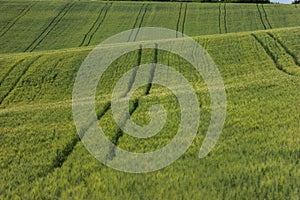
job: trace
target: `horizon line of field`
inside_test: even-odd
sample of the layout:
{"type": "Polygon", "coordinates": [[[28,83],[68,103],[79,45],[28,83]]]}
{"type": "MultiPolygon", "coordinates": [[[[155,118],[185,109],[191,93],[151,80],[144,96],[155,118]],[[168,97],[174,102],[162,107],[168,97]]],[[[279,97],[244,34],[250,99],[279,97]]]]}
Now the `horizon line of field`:
{"type": "MultiPolygon", "coordinates": [[[[29,45],[23,52],[31,52],[35,50],[48,36],[63,19],[66,16],[71,12],[75,4],[75,2],[71,3],[68,3],[62,6],[58,13],[41,32],[29,45]]],[[[79,46],[89,46],[95,34],[99,29],[103,23],[109,10],[113,6],[113,2],[106,2],[100,10],[99,14],[92,25],[83,37],[83,38],[79,46]]],[[[176,38],[180,30],[179,25],[181,21],[181,29],[182,37],[185,31],[185,25],[187,16],[188,8],[188,4],[189,3],[185,2],[184,12],[182,12],[183,2],[181,2],[179,8],[179,12],[177,21],[176,26],[176,38]]],[[[219,5],[219,18],[218,16],[219,24],[219,34],[231,32],[229,30],[228,32],[226,3],[223,3],[223,14],[221,8],[221,2],[219,5]],[[223,24],[224,30],[222,32],[221,24],[223,24]],[[223,20],[221,20],[221,15],[223,15],[223,20]]],[[[258,13],[260,17],[261,23],[264,29],[271,29],[273,28],[267,15],[264,5],[256,4],[258,13]],[[261,5],[262,11],[260,10],[259,5],[261,5]]],[[[5,27],[0,30],[0,38],[4,35],[15,25],[17,21],[29,12],[33,5],[27,6],[23,9],[27,8],[23,13],[23,11],[17,15],[16,19],[8,26],[9,28],[4,31],[5,27]]],[[[137,28],[140,29],[144,20],[149,4],[143,3],[140,9],[133,25],[132,29],[136,27],[137,22],[140,17],[143,7],[146,5],[139,24],[137,28]]],[[[138,30],[134,38],[136,38],[139,32],[138,30]]],[[[130,40],[131,36],[127,39],[130,40]]]]}

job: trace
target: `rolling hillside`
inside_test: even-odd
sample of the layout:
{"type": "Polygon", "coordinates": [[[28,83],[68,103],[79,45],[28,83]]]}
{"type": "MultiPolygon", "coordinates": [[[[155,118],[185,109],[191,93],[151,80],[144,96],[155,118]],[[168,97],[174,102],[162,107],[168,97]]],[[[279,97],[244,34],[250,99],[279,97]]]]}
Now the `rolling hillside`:
{"type": "MultiPolygon", "coordinates": [[[[0,139],[0,199],[163,199],[299,199],[300,193],[300,128],[299,124],[300,118],[300,24],[299,20],[300,8],[288,5],[263,5],[172,3],[152,3],[94,2],[84,1],[77,2],[55,1],[48,2],[22,1],[1,1],[0,8],[0,139]],[[131,100],[131,117],[138,123],[144,125],[149,123],[149,116],[145,113],[151,105],[161,103],[170,114],[164,127],[160,133],[150,139],[140,139],[134,138],[120,131],[113,119],[110,104],[110,96],[114,86],[123,74],[138,64],[145,64],[153,61],[170,66],[184,76],[191,84],[196,91],[201,107],[201,123],[195,140],[187,152],[171,165],[158,171],[142,174],[134,174],[117,171],[102,164],[89,153],[80,140],[74,124],[72,112],[72,97],[73,85],[78,71],[83,61],[95,45],[112,35],[124,30],[144,26],[160,26],[181,31],[191,36],[205,48],[217,65],[224,82],[227,96],[227,114],[224,128],[216,146],[206,158],[198,159],[198,153],[210,122],[210,99],[205,83],[188,62],[177,55],[157,49],[141,49],[125,54],[110,65],[97,87],[96,110],[98,121],[109,139],[121,148],[135,152],[148,152],[164,146],[173,138],[177,130],[180,113],[176,99],[169,90],[157,85],[146,85],[135,92],[131,100]]],[[[131,41],[135,40],[133,35],[131,41]]]]}

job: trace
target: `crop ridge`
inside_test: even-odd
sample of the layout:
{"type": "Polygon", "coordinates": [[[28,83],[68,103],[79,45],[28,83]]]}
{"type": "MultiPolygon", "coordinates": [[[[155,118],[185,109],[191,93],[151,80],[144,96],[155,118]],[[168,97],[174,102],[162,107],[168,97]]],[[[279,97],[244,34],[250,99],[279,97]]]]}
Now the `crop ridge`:
{"type": "Polygon", "coordinates": [[[179,27],[181,16],[183,2],[180,3],[180,4],[178,17],[176,27],[176,38],[178,38],[179,27]]]}
{"type": "Polygon", "coordinates": [[[7,33],[17,22],[20,19],[28,13],[33,6],[33,5],[34,4],[30,5],[21,10],[21,11],[15,18],[12,22],[13,23],[8,23],[7,25],[2,28],[0,32],[3,32],[0,34],[0,38],[1,37],[7,33]]]}
{"type": "Polygon", "coordinates": [[[185,5],[184,14],[182,25],[182,37],[184,37],[184,32],[186,20],[187,10],[188,4],[186,1],[185,5]]]}
{"type": "Polygon", "coordinates": [[[260,18],[262,24],[264,29],[266,30],[267,29],[265,23],[264,23],[262,14],[259,8],[259,4],[258,3],[256,4],[257,8],[260,18]]]}
{"type": "Polygon", "coordinates": [[[276,57],[271,51],[268,46],[264,44],[262,40],[258,38],[258,36],[252,33],[251,36],[253,36],[256,41],[257,41],[267,54],[272,60],[275,65],[277,69],[284,73],[288,75],[294,75],[290,73],[285,70],[282,65],[279,64],[277,59],[276,57]]]}
{"type": "Polygon", "coordinates": [[[71,3],[67,3],[60,11],[51,21],[48,25],[40,34],[24,51],[31,51],[35,50],[35,49],[49,34],[56,26],[62,19],[71,9],[75,3],[75,2],[71,3]]]}
{"type": "Polygon", "coordinates": [[[3,96],[2,98],[1,96],[0,102],[0,106],[3,102],[15,88],[20,81],[21,79],[26,73],[29,69],[41,56],[38,56],[34,59],[25,67],[20,75],[9,89],[3,96]]]}
{"type": "Polygon", "coordinates": [[[293,60],[295,64],[299,67],[300,67],[300,63],[297,58],[295,54],[284,44],[281,40],[272,33],[268,32],[267,33],[268,35],[283,48],[287,54],[291,57],[292,57],[293,60]]]}
{"type": "Polygon", "coordinates": [[[267,13],[263,4],[261,4],[261,6],[263,10],[265,17],[266,20],[270,28],[271,30],[272,28],[272,26],[268,18],[268,17],[267,13]]]}
{"type": "Polygon", "coordinates": [[[108,12],[112,5],[112,3],[107,3],[101,10],[99,15],[94,23],[87,34],[85,36],[81,44],[79,45],[81,46],[83,45],[86,38],[89,33],[89,38],[86,44],[84,45],[87,46],[88,46],[93,38],[95,33],[99,30],[100,27],[103,23],[106,17],[108,12]],[[101,16],[104,11],[104,13],[102,18],[101,20],[101,16]]]}
{"type": "Polygon", "coordinates": [[[144,8],[144,11],[139,24],[138,29],[135,35],[134,40],[135,42],[138,35],[143,22],[148,9],[149,5],[148,3],[144,8]]]}

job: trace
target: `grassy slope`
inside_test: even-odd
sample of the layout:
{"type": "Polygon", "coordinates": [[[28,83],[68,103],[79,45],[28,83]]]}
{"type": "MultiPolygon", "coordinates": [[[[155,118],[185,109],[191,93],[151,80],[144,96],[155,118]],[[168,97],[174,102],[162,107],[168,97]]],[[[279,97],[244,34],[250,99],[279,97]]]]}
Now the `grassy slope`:
{"type": "Polygon", "coordinates": [[[299,8],[289,5],[263,5],[245,4],[241,5],[233,4],[220,4],[178,3],[140,2],[134,3],[114,2],[110,3],[104,2],[77,1],[73,2],[63,1],[1,1],[0,8],[0,53],[31,51],[55,49],[75,47],[89,45],[95,45],[112,35],[129,29],[147,26],[155,26],[164,27],[180,31],[192,36],[257,30],[284,27],[294,27],[300,25],[299,19],[300,13],[299,8]]]}
{"type": "MultiPolygon", "coordinates": [[[[179,198],[245,198],[296,199],[299,195],[299,157],[300,153],[299,142],[299,107],[300,69],[294,61],[300,59],[299,50],[299,28],[272,31],[273,38],[264,31],[245,33],[212,36],[196,37],[197,41],[206,48],[218,66],[225,83],[227,95],[228,110],[225,127],[215,149],[205,159],[198,159],[198,152],[209,122],[209,100],[203,82],[193,75],[190,66],[178,57],[159,51],[158,62],[172,66],[186,76],[197,90],[202,106],[202,123],[195,141],[189,150],[175,163],[161,170],[145,174],[129,174],[116,171],[101,164],[90,155],[78,139],[72,119],[71,101],[72,89],[77,70],[91,48],[15,54],[4,54],[0,56],[0,62],[3,67],[0,74],[2,102],[0,106],[0,158],[1,162],[0,191],[0,198],[24,197],[29,198],[105,198],[171,198],[175,196],[179,198]],[[276,62],[281,65],[283,69],[277,69],[276,62]],[[280,45],[278,40],[284,45],[285,49],[280,45]]],[[[175,113],[165,130],[157,138],[139,142],[125,135],[118,140],[120,147],[134,151],[152,150],[153,146],[162,146],[168,142],[176,128],[176,109],[169,93],[161,88],[153,87],[149,95],[140,98],[146,103],[139,106],[133,117],[143,124],[148,121],[143,116],[148,104],[158,101],[170,106],[170,111],[175,113]]],[[[100,113],[108,99],[100,98],[111,91],[113,85],[123,73],[136,64],[137,52],[133,52],[116,61],[105,75],[101,83],[107,86],[98,88],[99,99],[97,112],[100,113]]],[[[98,121],[107,131],[108,137],[112,138],[117,131],[109,111],[98,121]]],[[[153,54],[152,50],[144,50],[141,63],[146,63],[152,60],[153,54]]],[[[144,87],[137,94],[143,94],[144,87]]]]}

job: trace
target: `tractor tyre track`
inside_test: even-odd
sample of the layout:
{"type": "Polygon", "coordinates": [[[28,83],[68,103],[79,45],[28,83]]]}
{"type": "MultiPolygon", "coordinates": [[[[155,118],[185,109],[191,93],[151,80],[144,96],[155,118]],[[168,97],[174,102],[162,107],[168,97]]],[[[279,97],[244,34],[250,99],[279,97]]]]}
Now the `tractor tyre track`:
{"type": "Polygon", "coordinates": [[[176,26],[176,38],[178,38],[178,34],[180,21],[181,17],[182,7],[183,3],[181,1],[179,11],[178,18],[176,26]]]}
{"type": "Polygon", "coordinates": [[[33,6],[34,5],[31,5],[23,9],[22,10],[12,22],[11,25],[9,22],[6,26],[2,28],[0,32],[3,32],[0,34],[0,38],[1,37],[7,33],[19,20],[20,19],[28,13],[33,6]]]}
{"type": "Polygon", "coordinates": [[[142,14],[141,20],[139,24],[138,29],[134,38],[134,40],[135,42],[138,35],[143,22],[146,14],[147,12],[147,10],[149,6],[149,4],[147,4],[144,9],[143,16],[142,14]]]}
{"type": "Polygon", "coordinates": [[[103,11],[107,5],[109,3],[106,3],[101,9],[99,13],[99,14],[94,22],[86,34],[85,34],[83,39],[80,45],[79,45],[80,47],[83,46],[86,40],[86,39],[88,36],[92,31],[96,25],[97,23],[100,19],[103,11]]]}
{"type": "MultiPolygon", "coordinates": [[[[80,130],[79,134],[74,135],[70,142],[67,143],[64,148],[56,151],[56,155],[53,159],[53,161],[52,170],[50,171],[46,174],[44,176],[52,172],[57,168],[61,168],[65,162],[72,153],[77,144],[80,142],[80,138],[84,137],[84,135],[92,125],[94,122],[93,120],[85,129],[81,130],[80,130]]],[[[111,103],[109,102],[105,104],[102,111],[97,114],[97,120],[99,120],[107,113],[111,106],[111,103]]]]}
{"type": "Polygon", "coordinates": [[[227,16],[226,3],[224,3],[224,29],[225,33],[229,32],[227,30],[227,16]]]}
{"type": "Polygon", "coordinates": [[[132,73],[131,78],[129,81],[127,90],[124,94],[123,97],[126,97],[132,88],[133,84],[134,84],[137,72],[141,63],[142,53],[142,45],[140,45],[140,47],[138,51],[138,55],[136,67],[134,69],[132,73]]]}
{"type": "Polygon", "coordinates": [[[135,21],[132,27],[132,29],[128,38],[127,42],[129,42],[131,38],[134,31],[133,31],[135,28],[138,22],[140,16],[145,5],[146,4],[142,4],[142,5],[139,11],[137,17],[136,15],[135,21]]]}
{"type": "Polygon", "coordinates": [[[105,19],[108,12],[112,5],[112,3],[107,3],[101,10],[96,20],[91,27],[87,33],[85,34],[83,39],[80,45],[81,47],[82,45],[86,46],[90,45],[91,42],[95,34],[99,29],[100,27],[103,23],[105,19]],[[85,44],[83,43],[85,42],[87,37],[90,38],[86,41],[88,42],[85,44]],[[102,14],[103,12],[103,16],[101,19],[102,14]]]}
{"type": "MultiPolygon", "coordinates": [[[[113,160],[116,156],[115,151],[120,139],[123,135],[124,134],[122,130],[119,128],[116,133],[112,139],[112,141],[113,145],[111,146],[110,147],[108,154],[106,155],[106,159],[109,160],[113,160]]],[[[155,43],[154,56],[153,62],[154,64],[150,71],[149,82],[147,85],[147,88],[145,92],[142,96],[148,96],[152,87],[152,86],[151,82],[153,81],[156,67],[156,63],[158,62],[158,45],[156,44],[155,43]]],[[[132,109],[129,112],[130,116],[134,115],[133,114],[137,109],[139,105],[139,100],[137,99],[135,99],[133,103],[134,104],[132,109]]],[[[141,61],[141,57],[138,57],[138,61],[136,62],[140,63],[141,61]]],[[[124,124],[125,125],[126,123],[129,119],[125,119],[124,124]]]]}
{"type": "Polygon", "coordinates": [[[74,3],[67,3],[60,11],[51,21],[48,25],[39,35],[24,51],[25,52],[30,51],[28,52],[32,52],[49,34],[63,18],[71,9],[74,5],[76,3],[72,2],[74,3]]]}
{"type": "Polygon", "coordinates": [[[296,56],[282,41],[274,35],[272,33],[268,32],[267,34],[277,43],[282,47],[285,51],[293,60],[296,66],[297,65],[299,68],[300,66],[300,62],[299,62],[297,57],[296,56]]]}
{"type": "Polygon", "coordinates": [[[154,52],[153,65],[150,71],[150,75],[147,86],[146,90],[145,95],[149,95],[150,93],[150,91],[152,87],[152,83],[154,78],[156,67],[156,65],[158,61],[158,44],[155,44],[154,52]]]}
{"type": "Polygon", "coordinates": [[[221,34],[222,33],[221,28],[221,3],[219,3],[219,11],[218,20],[219,28],[218,26],[219,30],[219,34],[221,34]]]}
{"type": "Polygon", "coordinates": [[[9,95],[15,88],[17,86],[21,79],[26,73],[29,69],[41,56],[42,55],[38,56],[25,67],[22,71],[20,75],[13,84],[7,92],[1,97],[0,102],[0,106],[2,103],[9,95]]]}
{"type": "Polygon", "coordinates": [[[265,30],[267,29],[265,23],[264,23],[262,14],[259,8],[259,4],[256,4],[257,8],[260,18],[262,24],[265,30]]]}
{"type": "Polygon", "coordinates": [[[183,19],[182,26],[182,37],[184,37],[184,32],[186,20],[187,8],[188,4],[186,2],[185,6],[183,19]]]}
{"type": "Polygon", "coordinates": [[[268,46],[264,44],[262,40],[257,37],[259,36],[256,36],[256,35],[252,33],[251,36],[257,41],[267,54],[272,60],[275,65],[277,69],[284,73],[288,75],[294,75],[290,73],[285,70],[282,65],[279,64],[277,59],[276,57],[271,51],[268,46]]]}
{"type": "Polygon", "coordinates": [[[269,20],[265,9],[263,4],[261,4],[265,17],[266,20],[268,24],[270,29],[272,29],[272,25],[271,25],[269,20]]]}
{"type": "Polygon", "coordinates": [[[98,30],[103,23],[106,17],[108,12],[112,5],[112,3],[110,3],[106,9],[105,9],[103,18],[102,19],[98,25],[95,30],[90,37],[86,46],[88,46],[89,45],[91,41],[94,36],[94,35],[98,30]]]}
{"type": "Polygon", "coordinates": [[[7,71],[3,77],[0,82],[0,88],[3,82],[15,68],[17,66],[25,60],[26,59],[23,59],[21,60],[16,63],[7,71]]]}

